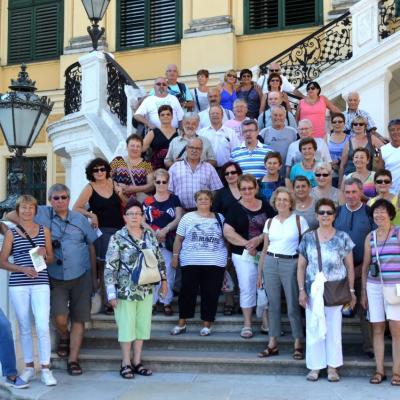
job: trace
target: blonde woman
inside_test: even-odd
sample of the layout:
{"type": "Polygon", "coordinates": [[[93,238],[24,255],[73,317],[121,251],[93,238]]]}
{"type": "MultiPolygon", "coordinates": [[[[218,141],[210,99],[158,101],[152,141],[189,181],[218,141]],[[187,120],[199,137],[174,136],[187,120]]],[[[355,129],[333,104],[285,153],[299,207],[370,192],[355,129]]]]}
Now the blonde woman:
{"type": "Polygon", "coordinates": [[[221,95],[220,105],[225,109],[233,111],[233,104],[237,97],[236,91],[237,81],[237,74],[235,70],[231,69],[226,72],[224,76],[224,81],[220,88],[220,97],[221,95]]]}

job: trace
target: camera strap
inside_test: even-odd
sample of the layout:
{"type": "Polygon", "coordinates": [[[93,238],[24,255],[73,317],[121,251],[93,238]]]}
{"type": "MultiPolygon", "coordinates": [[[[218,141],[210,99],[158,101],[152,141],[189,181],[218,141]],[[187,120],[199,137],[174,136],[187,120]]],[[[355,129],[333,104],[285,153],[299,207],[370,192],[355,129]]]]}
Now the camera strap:
{"type": "Polygon", "coordinates": [[[32,239],[26,231],[22,226],[18,224],[18,225],[15,226],[24,234],[26,238],[30,243],[33,248],[37,247],[33,240],[32,239]]]}
{"type": "MultiPolygon", "coordinates": [[[[375,250],[375,254],[379,271],[380,278],[382,286],[384,285],[383,282],[381,267],[380,260],[379,256],[380,257],[377,244],[377,230],[374,230],[372,233],[375,250]]],[[[389,237],[389,235],[392,229],[389,229],[388,233],[382,247],[381,248],[381,254],[383,250],[389,237]]]]}

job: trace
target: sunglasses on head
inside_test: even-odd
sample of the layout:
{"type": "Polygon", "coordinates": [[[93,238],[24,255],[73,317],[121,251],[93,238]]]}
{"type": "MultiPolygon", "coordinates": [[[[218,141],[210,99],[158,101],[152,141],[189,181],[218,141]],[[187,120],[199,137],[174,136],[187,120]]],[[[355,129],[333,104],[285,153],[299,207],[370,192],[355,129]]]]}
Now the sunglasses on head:
{"type": "Polygon", "coordinates": [[[69,196],[63,195],[59,196],[54,196],[53,195],[52,200],[57,201],[61,199],[61,200],[65,200],[69,198],[67,197],[69,196]]]}
{"type": "Polygon", "coordinates": [[[387,179],[376,179],[375,183],[378,184],[390,184],[391,182],[391,180],[387,179]]]}
{"type": "Polygon", "coordinates": [[[166,184],[169,182],[165,181],[158,180],[154,182],[157,184],[166,184]]]}
{"type": "Polygon", "coordinates": [[[365,123],[361,122],[356,122],[351,125],[355,126],[365,126],[365,123]]]}
{"type": "Polygon", "coordinates": [[[330,210],[318,210],[317,214],[322,216],[325,215],[331,216],[334,215],[334,212],[330,210]]]}
{"type": "Polygon", "coordinates": [[[328,173],[315,173],[315,176],[318,177],[328,177],[331,175],[328,173]]]}
{"type": "Polygon", "coordinates": [[[228,171],[224,173],[224,176],[235,175],[239,174],[238,173],[238,171],[234,170],[236,171],[228,171]]]}
{"type": "Polygon", "coordinates": [[[106,172],[106,168],[104,167],[96,167],[98,168],[94,168],[92,169],[93,173],[104,172],[106,172]]]}

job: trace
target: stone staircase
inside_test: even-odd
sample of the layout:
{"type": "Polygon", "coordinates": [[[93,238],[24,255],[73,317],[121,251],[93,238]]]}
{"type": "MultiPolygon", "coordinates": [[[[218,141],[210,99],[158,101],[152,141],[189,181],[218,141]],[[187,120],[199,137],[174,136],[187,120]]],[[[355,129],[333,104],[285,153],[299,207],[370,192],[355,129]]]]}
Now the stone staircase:
{"type": "MultiPolygon", "coordinates": [[[[143,362],[155,371],[172,372],[202,372],[214,374],[218,373],[273,374],[302,375],[306,373],[305,361],[296,361],[292,359],[293,341],[290,335],[290,326],[287,317],[282,318],[282,329],[286,334],[280,338],[279,343],[280,354],[268,359],[259,359],[256,354],[265,348],[269,336],[260,334],[261,321],[257,320],[254,325],[255,335],[252,339],[242,339],[239,335],[243,320],[241,315],[226,316],[222,315],[222,302],[220,302],[216,320],[212,327],[212,334],[208,337],[200,337],[201,321],[197,311],[195,318],[188,323],[188,329],[186,333],[178,336],[172,336],[168,333],[176,323],[178,317],[176,312],[173,318],[158,314],[153,316],[151,339],[144,344],[143,357],[143,362]]],[[[80,356],[80,362],[83,369],[87,370],[118,371],[120,366],[121,354],[114,317],[101,314],[93,315],[89,328],[86,332],[80,356]]],[[[343,319],[343,350],[345,357],[345,362],[340,373],[345,376],[369,376],[374,370],[374,361],[367,358],[362,354],[361,341],[357,318],[343,319]]],[[[66,368],[66,361],[53,354],[52,359],[53,368],[66,368]]],[[[391,354],[391,342],[386,339],[386,354],[391,354]]],[[[391,367],[391,362],[387,361],[387,367],[391,367]]],[[[173,310],[178,310],[175,304],[173,310]]]]}

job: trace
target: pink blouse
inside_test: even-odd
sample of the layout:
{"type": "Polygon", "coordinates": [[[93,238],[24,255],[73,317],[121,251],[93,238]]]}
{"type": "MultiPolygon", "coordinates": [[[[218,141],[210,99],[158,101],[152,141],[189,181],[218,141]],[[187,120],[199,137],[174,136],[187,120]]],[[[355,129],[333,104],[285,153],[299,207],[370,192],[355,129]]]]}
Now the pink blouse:
{"type": "Polygon", "coordinates": [[[327,107],[324,98],[324,96],[320,96],[318,101],[312,105],[308,104],[304,99],[300,100],[299,104],[300,120],[304,119],[308,119],[312,122],[314,130],[313,138],[324,138],[326,134],[326,130],[325,117],[327,107]]]}

